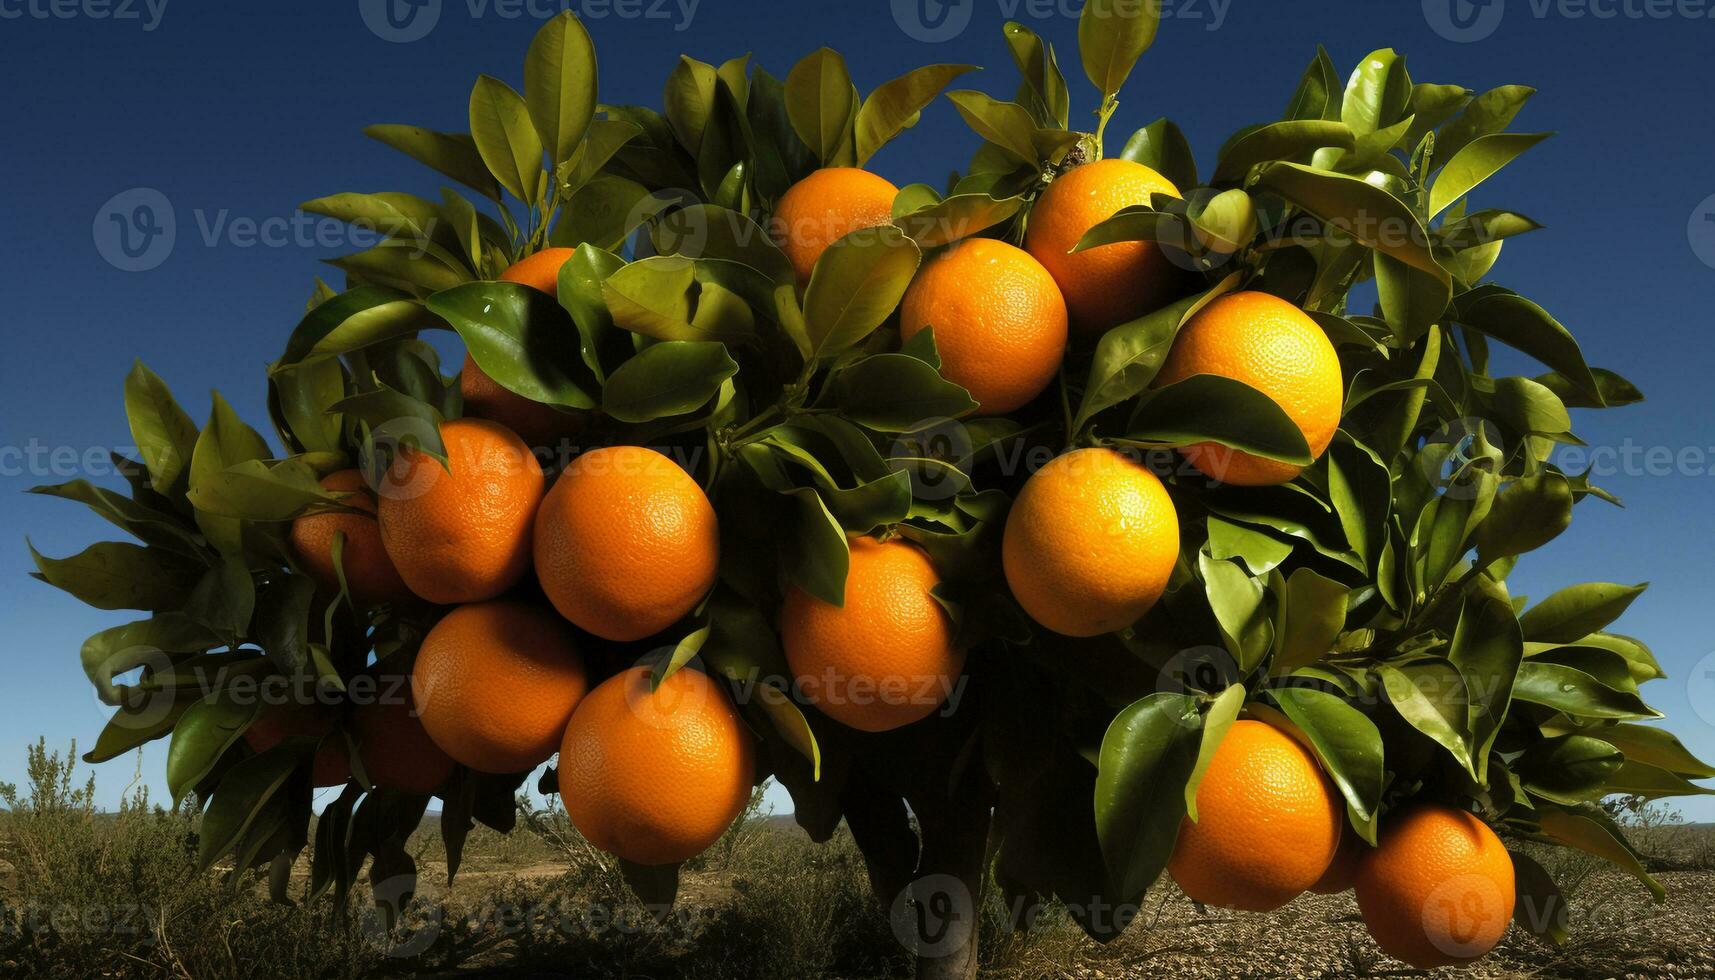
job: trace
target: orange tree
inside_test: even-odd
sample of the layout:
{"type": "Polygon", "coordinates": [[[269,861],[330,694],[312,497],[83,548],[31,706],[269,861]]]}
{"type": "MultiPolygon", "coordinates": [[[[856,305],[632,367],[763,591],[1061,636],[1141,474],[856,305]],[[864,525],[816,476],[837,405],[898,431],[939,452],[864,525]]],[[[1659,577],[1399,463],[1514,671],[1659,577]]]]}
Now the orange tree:
{"type": "Polygon", "coordinates": [[[283,899],[295,856],[310,850],[310,892],[344,899],[367,859],[380,897],[408,895],[416,870],[403,842],[437,796],[452,872],[473,821],[507,831],[527,772],[559,750],[562,770],[540,780],[651,904],[672,901],[680,862],[717,837],[755,781],[777,779],[812,838],[850,827],[881,899],[917,902],[924,975],[962,976],[974,968],[973,897],[997,888],[1019,926],[1057,899],[1095,940],[1115,938],[1165,868],[1199,901],[1257,908],[1352,886],[1382,948],[1420,966],[1480,957],[1508,923],[1563,939],[1565,904],[1543,869],[1504,841],[1568,845],[1613,861],[1661,895],[1600,800],[1691,793],[1713,771],[1657,726],[1638,686],[1663,673],[1643,642],[1608,629],[1642,588],[1591,582],[1530,602],[1506,585],[1518,560],[1566,531],[1577,503],[1611,496],[1553,461],[1577,410],[1622,406],[1642,397],[1621,375],[1588,365],[1571,333],[1541,306],[1489,278],[1506,240],[1539,228],[1529,217],[1473,204],[1487,179],[1544,138],[1507,129],[1532,90],[1416,83],[1391,49],[1371,53],[1344,82],[1320,50],[1276,119],[1241,129],[1203,165],[1166,118],[1118,142],[1104,133],[1123,81],[1156,34],[1150,5],[1090,2],[1079,26],[1079,60],[1100,97],[1093,133],[1071,129],[1069,88],[1050,45],[1016,23],[1004,35],[1021,77],[1014,97],[945,91],[982,146],[944,186],[893,186],[861,168],[971,66],[928,65],[860,96],[839,53],[818,49],[779,80],[743,56],[716,66],[681,57],[656,109],[599,103],[591,39],[570,14],[547,23],[528,50],[521,92],[485,74],[471,93],[469,134],[384,124],[366,131],[458,183],[433,201],[402,193],[338,193],[302,207],[385,232],[376,248],[334,260],[347,288],[318,287],[266,379],[278,451],[219,398],[200,428],[141,363],[124,386],[138,460],[122,459],[128,494],[80,481],[39,491],[84,503],[139,540],[38,561],[39,577],[96,607],[151,614],[88,639],[81,662],[115,715],[88,758],[103,761],[165,736],[170,793],[202,803],[201,863],[264,870],[283,899]],[[1495,343],[1541,362],[1537,377],[1493,375],[1495,343]],[[425,335],[452,330],[469,354],[451,378],[425,335]],[[312,787],[342,787],[310,832],[312,787]]]}

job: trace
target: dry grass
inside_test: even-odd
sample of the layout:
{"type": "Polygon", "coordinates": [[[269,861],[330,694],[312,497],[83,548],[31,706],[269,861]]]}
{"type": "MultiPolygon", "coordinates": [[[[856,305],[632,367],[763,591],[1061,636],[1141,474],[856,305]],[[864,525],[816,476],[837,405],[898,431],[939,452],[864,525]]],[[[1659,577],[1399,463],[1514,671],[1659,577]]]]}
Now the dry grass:
{"type": "MultiPolygon", "coordinates": [[[[868,890],[861,857],[847,835],[818,847],[788,823],[751,809],[719,845],[684,869],[678,905],[662,923],[631,899],[615,866],[577,837],[557,808],[530,812],[516,834],[473,831],[459,879],[449,888],[437,828],[427,823],[412,844],[422,870],[420,899],[399,931],[386,935],[363,909],[342,919],[322,902],[288,908],[268,903],[256,877],[232,887],[194,871],[195,814],[166,811],[135,792],[117,814],[93,808],[93,785],[40,744],[30,751],[30,783],[22,792],[0,787],[9,812],[0,821],[0,977],[178,977],[182,978],[534,975],[719,978],[883,978],[908,974],[909,961],[868,890]]],[[[1152,892],[1131,931],[1106,948],[1090,943],[1062,912],[1049,908],[1029,934],[1010,933],[999,901],[991,897],[983,909],[983,975],[1008,978],[1231,977],[1377,977],[1407,973],[1374,952],[1349,896],[1305,896],[1279,912],[1263,915],[1204,912],[1166,883],[1152,892]]],[[[1715,830],[1678,824],[1652,808],[1632,815],[1640,842],[1670,893],[1667,904],[1653,905],[1642,887],[1596,862],[1558,851],[1543,857],[1571,891],[1575,938],[1558,950],[1515,930],[1481,966],[1447,975],[1477,977],[1715,977],[1715,830]]]]}

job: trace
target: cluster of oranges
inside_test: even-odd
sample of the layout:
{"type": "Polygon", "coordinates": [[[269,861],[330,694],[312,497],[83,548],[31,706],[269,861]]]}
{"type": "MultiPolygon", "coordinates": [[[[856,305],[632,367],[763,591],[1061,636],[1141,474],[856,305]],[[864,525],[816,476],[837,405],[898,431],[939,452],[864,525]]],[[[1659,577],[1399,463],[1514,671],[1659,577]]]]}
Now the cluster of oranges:
{"type": "Polygon", "coordinates": [[[1470,812],[1435,803],[1417,803],[1388,814],[1376,847],[1371,847],[1347,826],[1344,804],[1309,750],[1298,739],[1258,720],[1235,721],[1216,750],[1196,794],[1197,820],[1184,820],[1167,869],[1185,893],[1203,904],[1253,911],[1273,911],[1307,890],[1327,895],[1353,889],[1368,932],[1384,951],[1422,970],[1481,958],[1499,941],[1512,917],[1515,903],[1514,869],[1510,855],[1493,830],[1470,812]]]}
{"type": "MultiPolygon", "coordinates": [[[[1089,230],[1125,207],[1151,204],[1156,195],[1180,196],[1175,184],[1145,165],[1121,159],[1104,159],[1072,168],[1051,181],[1030,210],[1021,248],[990,238],[966,238],[927,261],[905,293],[899,312],[902,341],[932,327],[944,377],[968,390],[982,415],[1009,414],[1036,399],[1060,374],[1068,346],[1093,343],[1104,331],[1163,307],[1183,289],[1183,273],[1157,244],[1134,240],[1073,251],[1089,230]]],[[[1113,448],[1091,448],[1070,452],[1034,473],[1015,502],[1005,532],[1004,571],[1015,598],[1039,625],[1070,636],[1091,636],[1123,628],[1139,619],[1161,595],[1180,551],[1175,505],[1155,473],[1113,448]]],[[[1249,291],[1225,295],[1208,304],[1180,330],[1155,382],[1159,387],[1204,374],[1238,380],[1272,398],[1300,429],[1313,456],[1325,452],[1339,424],[1344,392],[1338,355],[1323,331],[1306,312],[1268,293],[1249,291]]],[[[783,195],[775,210],[773,232],[803,282],[829,243],[851,232],[889,221],[897,187],[875,175],[856,168],[826,168],[809,175],[783,195]]],[[[1298,476],[1298,466],[1208,444],[1185,447],[1186,459],[1214,481],[1245,486],[1279,484],[1298,476]]]]}
{"type": "MultiPolygon", "coordinates": [[[[364,770],[376,784],[432,793],[457,765],[492,773],[523,773],[559,753],[559,786],[572,823],[596,845],[642,865],[679,862],[711,845],[744,806],[754,780],[751,737],[720,684],[694,669],[679,669],[658,682],[649,667],[629,668],[591,686],[576,632],[623,643],[656,637],[694,611],[717,582],[720,552],[718,518],[702,488],[672,459],[642,446],[600,447],[577,456],[550,482],[530,448],[578,434],[582,419],[511,393],[467,357],[461,379],[468,416],[442,425],[446,463],[409,448],[396,458],[379,499],[354,470],[327,477],[347,508],[299,518],[291,537],[302,567],[366,605],[416,598],[451,608],[423,640],[399,703],[355,711],[353,724],[364,770]],[[551,608],[515,599],[514,587],[532,572],[551,608]],[[344,537],[339,570],[332,555],[335,536],[344,537]]],[[[1424,804],[1392,815],[1376,849],[1348,830],[1340,797],[1301,742],[1260,721],[1238,720],[1224,737],[1197,791],[1198,820],[1184,822],[1168,870],[1191,897],[1214,906],[1275,909],[1302,892],[1355,889],[1368,926],[1384,949],[1419,966],[1473,959],[1497,942],[1513,905],[1511,860],[1490,829],[1466,812],[1424,804]]],[[[927,261],[904,295],[898,316],[902,340],[932,327],[945,377],[967,389],[983,414],[1008,414],[1039,398],[1061,372],[1068,349],[1172,301],[1182,275],[1153,243],[1125,242],[1072,251],[1089,229],[1121,208],[1179,192],[1154,170],[1121,159],[1076,166],[1050,183],[1031,210],[1021,248],[990,238],[965,238],[927,261]]],[[[1040,626],[1068,636],[1091,636],[1131,626],[1161,597],[1180,552],[1179,519],[1167,487],[1149,468],[1122,452],[1097,446],[1063,454],[1031,475],[1014,501],[1003,535],[1004,574],[1015,599],[1040,626]]],[[[886,535],[852,537],[843,605],[790,589],[779,615],[780,637],[801,694],[834,721],[864,732],[889,731],[922,719],[944,704],[965,666],[951,618],[933,593],[941,580],[927,554],[909,541],[886,535]]],[[[1179,331],[1156,384],[1211,374],[1241,381],[1271,397],[1298,427],[1314,456],[1326,450],[1338,425],[1343,389],[1334,347],[1307,313],[1265,292],[1234,292],[1208,303],[1179,331]]],[[[771,230],[803,283],[827,245],[850,232],[889,222],[896,187],[860,169],[826,168],[799,182],[779,200],[771,230]]],[[[1298,467],[1209,445],[1184,447],[1185,459],[1212,479],[1242,485],[1271,485],[1295,478],[1298,467]]],[[[246,734],[257,749],[292,734],[325,735],[336,723],[332,714],[296,709],[267,713],[246,734]]],[[[521,261],[502,276],[553,294],[569,249],[547,249],[521,261]]],[[[327,739],[314,764],[318,786],[350,778],[343,740],[327,739]]]]}

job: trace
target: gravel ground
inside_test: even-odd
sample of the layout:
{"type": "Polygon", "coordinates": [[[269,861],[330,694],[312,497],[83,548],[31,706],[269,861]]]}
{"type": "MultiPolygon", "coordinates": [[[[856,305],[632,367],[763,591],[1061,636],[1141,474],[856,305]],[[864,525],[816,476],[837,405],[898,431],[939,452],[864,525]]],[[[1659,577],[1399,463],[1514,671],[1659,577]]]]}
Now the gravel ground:
{"type": "MultiPolygon", "coordinates": [[[[1304,978],[1411,976],[1425,975],[1381,955],[1366,934],[1352,897],[1305,895],[1286,908],[1270,914],[1200,914],[1190,902],[1174,892],[1151,904],[1123,938],[1107,948],[1087,943],[1039,944],[1015,957],[1013,965],[991,973],[995,977],[1118,980],[1122,978],[1304,978]]],[[[1474,967],[1434,971],[1436,977],[1517,978],[1715,980],[1715,872],[1659,874],[1669,899],[1659,906],[1635,880],[1616,872],[1594,874],[1573,899],[1572,937],[1566,946],[1557,949],[1514,927],[1491,955],[1474,967]]]]}

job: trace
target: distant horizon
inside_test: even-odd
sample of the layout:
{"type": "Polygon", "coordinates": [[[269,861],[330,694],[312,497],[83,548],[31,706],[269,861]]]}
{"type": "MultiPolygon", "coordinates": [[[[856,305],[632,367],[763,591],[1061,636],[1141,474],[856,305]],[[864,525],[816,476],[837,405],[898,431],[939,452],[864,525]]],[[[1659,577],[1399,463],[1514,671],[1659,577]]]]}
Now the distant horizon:
{"type": "MultiPolygon", "coordinates": [[[[73,503],[26,495],[26,489],[90,474],[108,486],[97,451],[129,443],[119,390],[134,357],[158,372],[200,423],[217,386],[249,423],[268,430],[263,371],[299,317],[316,275],[338,279],[320,260],[350,250],[351,240],[323,241],[295,209],[300,202],[339,191],[404,190],[435,198],[440,179],[360,132],[367,123],[409,123],[462,132],[471,81],[482,71],[519,83],[521,54],[538,24],[526,5],[428,2],[439,22],[392,28],[374,18],[378,3],[360,0],[319,8],[139,5],[137,18],[21,14],[0,27],[9,44],[0,75],[17,97],[2,108],[11,181],[0,216],[29,246],[5,268],[11,340],[0,449],[0,577],[11,673],[0,719],[0,780],[22,784],[25,744],[92,746],[107,716],[78,664],[84,638],[137,615],[98,612],[30,578],[26,535],[42,553],[60,557],[117,534],[73,503]],[[128,258],[100,216],[147,193],[160,196],[176,216],[176,238],[155,254],[128,258]]],[[[1225,134],[1274,117],[1321,42],[1344,74],[1370,50],[1391,45],[1407,56],[1415,79],[1484,89],[1515,82],[1540,89],[1514,127],[1558,134],[1478,192],[1476,206],[1508,207],[1548,226],[1505,247],[1495,278],[1541,301],[1576,333],[1591,364],[1621,372],[1649,396],[1641,406],[1573,416],[1603,485],[1630,507],[1581,502],[1571,532],[1524,561],[1510,581],[1515,593],[1537,597],[1583,581],[1655,582],[1615,628],[1650,644],[1670,675],[1644,690],[1693,753],[1715,760],[1715,646],[1704,616],[1715,571],[1715,435],[1708,421],[1715,348],[1701,322],[1715,305],[1715,134],[1705,125],[1710,25],[1643,15],[1575,16],[1568,4],[1487,4],[1458,19],[1436,1],[1388,5],[1342,0],[1306,6],[1190,0],[1175,5],[1124,94],[1109,139],[1168,115],[1185,130],[1206,173],[1225,134]]],[[[1056,44],[1081,126],[1093,92],[1077,68],[1072,0],[894,0],[865,9],[770,0],[689,0],[658,6],[662,17],[586,16],[599,53],[603,102],[659,105],[662,82],[680,51],[714,62],[749,51],[777,77],[821,43],[843,50],[862,89],[929,62],[988,64],[962,83],[1009,98],[1016,81],[999,27],[1011,14],[1056,44]]],[[[871,164],[894,183],[941,182],[976,146],[942,99],[871,164]]],[[[131,754],[98,768],[98,798],[111,807],[135,764],[131,754]]],[[[166,798],[164,739],[142,749],[142,777],[157,800],[166,798]]],[[[1715,799],[1669,799],[1690,821],[1715,822],[1715,799]]],[[[1496,371],[1539,374],[1539,366],[1497,348],[1496,371]]]]}

